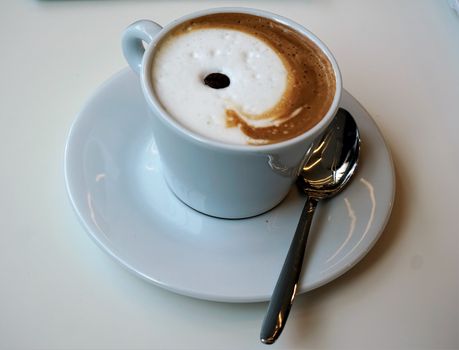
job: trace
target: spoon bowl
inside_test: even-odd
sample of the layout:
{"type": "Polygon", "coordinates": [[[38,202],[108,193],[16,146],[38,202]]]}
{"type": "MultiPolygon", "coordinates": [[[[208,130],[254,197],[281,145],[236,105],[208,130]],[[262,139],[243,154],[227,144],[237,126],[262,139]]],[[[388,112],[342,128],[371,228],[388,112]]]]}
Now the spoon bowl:
{"type": "Polygon", "coordinates": [[[340,109],[332,123],[318,141],[308,161],[303,167],[297,181],[297,185],[310,197],[318,199],[324,199],[334,196],[343,190],[348,183],[354,173],[357,166],[360,153],[360,137],[358,128],[352,116],[345,109],[340,109]]]}

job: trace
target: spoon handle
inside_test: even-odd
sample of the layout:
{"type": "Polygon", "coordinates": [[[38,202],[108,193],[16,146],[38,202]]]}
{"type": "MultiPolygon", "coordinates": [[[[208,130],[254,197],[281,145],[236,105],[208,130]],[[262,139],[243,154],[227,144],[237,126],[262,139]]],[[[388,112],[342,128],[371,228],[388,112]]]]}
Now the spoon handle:
{"type": "Polygon", "coordinates": [[[313,198],[308,197],[304,207],[286,258],[279,276],[270,301],[267,312],[262,325],[260,336],[261,343],[270,344],[274,343],[281,333],[285,325],[292,304],[294,299],[301,271],[308,236],[313,216],[318,200],[313,198]]]}

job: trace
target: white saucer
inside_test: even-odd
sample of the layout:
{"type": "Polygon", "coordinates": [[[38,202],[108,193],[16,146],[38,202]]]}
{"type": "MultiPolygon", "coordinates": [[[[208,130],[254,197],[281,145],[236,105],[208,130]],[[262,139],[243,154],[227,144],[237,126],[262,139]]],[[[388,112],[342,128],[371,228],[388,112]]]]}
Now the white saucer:
{"type": "MultiPolygon", "coordinates": [[[[268,300],[271,294],[293,235],[305,198],[293,187],[287,198],[277,207],[265,214],[253,218],[240,220],[226,220],[209,217],[195,211],[182,203],[171,193],[162,177],[158,156],[153,142],[150,124],[137,76],[128,69],[124,69],[98,88],[77,117],[70,131],[65,152],[65,178],[71,202],[84,227],[102,248],[128,269],[156,285],[178,293],[202,299],[230,302],[251,302],[268,300]]],[[[342,275],[360,260],[372,247],[384,229],[392,208],[395,186],[393,164],[383,137],[370,116],[349,93],[344,92],[342,106],[354,116],[362,136],[362,158],[357,174],[345,191],[333,200],[319,204],[312,228],[299,293],[316,288],[342,275]]]]}

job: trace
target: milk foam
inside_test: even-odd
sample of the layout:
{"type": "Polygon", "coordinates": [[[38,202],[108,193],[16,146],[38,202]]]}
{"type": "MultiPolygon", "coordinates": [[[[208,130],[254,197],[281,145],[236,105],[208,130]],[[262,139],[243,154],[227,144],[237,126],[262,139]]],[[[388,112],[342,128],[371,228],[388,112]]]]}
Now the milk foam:
{"type": "MultiPolygon", "coordinates": [[[[192,30],[170,38],[162,44],[155,56],[152,71],[153,88],[157,97],[165,109],[172,117],[186,128],[207,138],[233,144],[247,144],[249,138],[237,127],[230,128],[226,126],[226,110],[231,109],[241,114],[259,115],[270,110],[280,101],[286,88],[288,73],[280,57],[269,45],[256,37],[238,30],[218,28],[205,28],[192,30]],[[209,73],[222,73],[230,77],[230,85],[222,89],[214,89],[204,84],[203,80],[209,73]]],[[[276,122],[264,119],[247,121],[253,125],[260,126],[272,125],[276,122]]]]}

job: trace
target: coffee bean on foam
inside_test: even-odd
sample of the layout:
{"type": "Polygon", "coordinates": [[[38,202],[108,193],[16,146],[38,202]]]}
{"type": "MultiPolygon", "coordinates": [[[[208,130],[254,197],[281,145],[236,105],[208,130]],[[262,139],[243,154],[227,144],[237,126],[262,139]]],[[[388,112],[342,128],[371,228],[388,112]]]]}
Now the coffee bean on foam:
{"type": "Polygon", "coordinates": [[[266,144],[280,142],[302,134],[318,123],[330,108],[335,91],[335,78],[331,64],[317,46],[308,39],[284,25],[271,20],[247,14],[230,13],[205,16],[183,23],[161,40],[154,56],[152,66],[153,89],[160,103],[171,116],[186,128],[207,138],[231,144],[266,144]]]}

